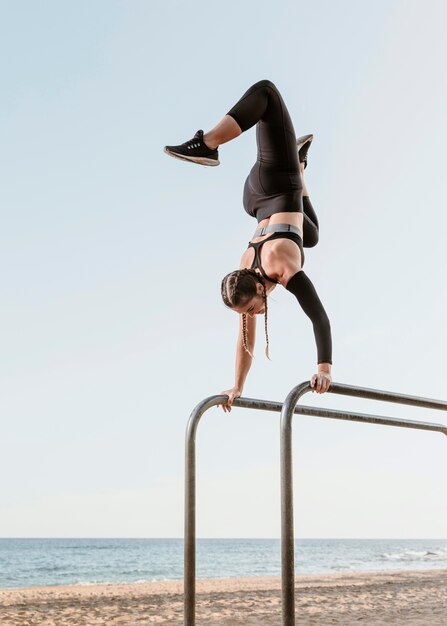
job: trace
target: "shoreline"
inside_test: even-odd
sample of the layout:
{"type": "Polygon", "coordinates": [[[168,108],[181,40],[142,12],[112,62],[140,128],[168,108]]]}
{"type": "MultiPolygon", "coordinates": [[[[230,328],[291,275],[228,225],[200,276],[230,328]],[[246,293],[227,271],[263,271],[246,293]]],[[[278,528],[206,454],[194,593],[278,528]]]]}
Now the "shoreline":
{"type": "MultiPolygon", "coordinates": [[[[146,580],[130,582],[126,581],[112,582],[85,582],[51,585],[39,585],[28,587],[0,587],[0,607],[2,592],[20,592],[70,590],[75,591],[81,589],[95,589],[99,590],[113,587],[119,589],[124,589],[128,587],[146,587],[156,592],[163,591],[169,592],[170,587],[178,592],[178,587],[181,586],[183,594],[183,577],[176,579],[163,579],[150,581],[146,580]]],[[[344,572],[331,572],[311,574],[295,574],[295,582],[311,582],[326,579],[330,580],[369,577],[384,575],[419,574],[420,573],[435,574],[439,572],[447,572],[447,568],[435,568],[384,569],[344,572]]],[[[261,575],[257,576],[240,576],[201,578],[196,578],[196,587],[202,586],[204,588],[214,584],[218,586],[222,583],[246,584],[255,586],[258,582],[261,586],[265,584],[274,584],[282,579],[279,575],[261,575]]]]}
{"type": "MultiPolygon", "coordinates": [[[[382,625],[386,622],[390,625],[445,626],[447,622],[447,569],[397,570],[354,573],[334,573],[322,575],[300,575],[295,578],[296,610],[300,624],[347,626],[361,621],[364,626],[382,625]]],[[[45,625],[49,624],[85,626],[126,626],[160,624],[175,626],[183,626],[183,580],[136,583],[107,583],[0,589],[0,610],[3,626],[45,625]]],[[[253,577],[246,578],[197,579],[196,600],[197,623],[209,626],[276,626],[280,623],[281,609],[281,577],[253,577]]]]}

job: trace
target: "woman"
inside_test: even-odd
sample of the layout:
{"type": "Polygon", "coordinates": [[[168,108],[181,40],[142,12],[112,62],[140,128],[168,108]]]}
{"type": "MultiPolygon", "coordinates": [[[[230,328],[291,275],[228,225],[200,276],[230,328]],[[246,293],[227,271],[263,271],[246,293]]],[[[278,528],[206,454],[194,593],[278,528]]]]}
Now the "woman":
{"type": "Polygon", "coordinates": [[[258,221],[258,227],[241,259],[240,268],[224,277],[221,288],[224,303],[240,315],[240,328],[237,346],[235,380],[234,386],[221,394],[229,396],[224,411],[230,411],[234,399],[241,396],[246,378],[251,365],[255,339],[256,315],[265,314],[266,353],[268,357],[267,310],[267,297],[278,283],[294,294],[313,324],[318,354],[318,371],[311,378],[311,385],[319,394],[327,391],[331,382],[332,344],[329,320],[313,285],[302,269],[304,258],[303,247],[314,247],[318,241],[319,226],[303,177],[308,152],[313,136],[308,134],[297,141],[291,119],[280,93],[272,82],[264,80],[252,86],[220,122],[217,126],[207,133],[199,130],[192,139],[178,146],[165,146],[165,152],[174,157],[205,165],[219,165],[218,146],[231,140],[257,123],[257,160],[245,183],[243,200],[245,210],[258,221]]]}

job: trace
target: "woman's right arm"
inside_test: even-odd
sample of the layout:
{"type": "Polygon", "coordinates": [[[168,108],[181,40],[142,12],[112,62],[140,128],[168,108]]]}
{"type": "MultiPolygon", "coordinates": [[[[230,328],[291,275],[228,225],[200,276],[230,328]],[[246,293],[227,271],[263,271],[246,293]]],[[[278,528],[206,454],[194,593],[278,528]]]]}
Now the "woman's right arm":
{"type": "Polygon", "coordinates": [[[251,317],[247,315],[246,320],[247,347],[251,354],[246,351],[243,345],[243,328],[242,315],[240,315],[239,333],[237,342],[235,372],[235,382],[233,388],[223,391],[221,395],[227,395],[229,398],[228,403],[221,406],[225,412],[230,412],[232,404],[234,399],[241,396],[247,375],[250,369],[252,361],[252,355],[254,350],[256,333],[256,320],[255,316],[251,317]]]}

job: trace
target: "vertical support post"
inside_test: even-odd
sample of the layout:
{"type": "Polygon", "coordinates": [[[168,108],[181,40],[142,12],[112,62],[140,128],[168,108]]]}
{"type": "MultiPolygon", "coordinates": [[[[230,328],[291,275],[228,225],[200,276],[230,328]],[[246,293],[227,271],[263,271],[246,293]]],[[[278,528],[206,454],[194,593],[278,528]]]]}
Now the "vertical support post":
{"type": "Polygon", "coordinates": [[[195,510],[196,506],[196,472],[195,449],[195,434],[196,426],[192,415],[187,429],[185,449],[185,526],[184,531],[185,535],[184,546],[184,626],[195,626],[195,598],[196,556],[195,550],[196,536],[195,522],[196,516],[195,510]]]}
{"type": "Polygon", "coordinates": [[[184,626],[195,626],[195,606],[196,600],[195,596],[196,568],[196,464],[195,441],[198,424],[203,413],[212,406],[224,403],[229,399],[225,396],[212,396],[205,399],[194,408],[188,422],[185,441],[185,505],[184,518],[185,522],[184,531],[185,535],[184,546],[184,626]]]}
{"type": "Polygon", "coordinates": [[[295,582],[294,567],[294,527],[293,504],[293,478],[292,455],[292,420],[296,404],[301,396],[312,388],[308,382],[295,387],[288,395],[283,405],[281,413],[281,448],[280,452],[281,474],[281,553],[282,575],[282,626],[295,626],[295,593],[294,586],[295,582]]]}

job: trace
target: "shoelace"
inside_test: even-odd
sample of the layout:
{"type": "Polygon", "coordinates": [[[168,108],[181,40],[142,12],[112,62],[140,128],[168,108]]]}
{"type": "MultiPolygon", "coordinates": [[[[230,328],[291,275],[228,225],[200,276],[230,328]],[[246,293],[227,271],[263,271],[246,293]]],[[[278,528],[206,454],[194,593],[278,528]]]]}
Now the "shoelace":
{"type": "Polygon", "coordinates": [[[190,140],[186,143],[186,147],[187,149],[191,149],[196,148],[201,146],[201,143],[197,136],[190,140]]]}

